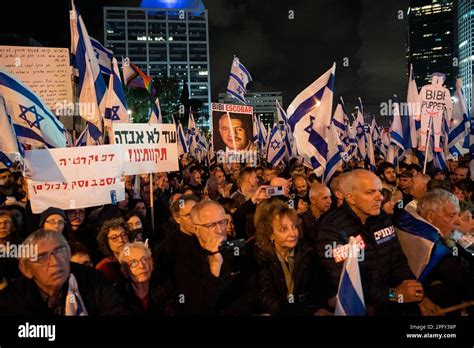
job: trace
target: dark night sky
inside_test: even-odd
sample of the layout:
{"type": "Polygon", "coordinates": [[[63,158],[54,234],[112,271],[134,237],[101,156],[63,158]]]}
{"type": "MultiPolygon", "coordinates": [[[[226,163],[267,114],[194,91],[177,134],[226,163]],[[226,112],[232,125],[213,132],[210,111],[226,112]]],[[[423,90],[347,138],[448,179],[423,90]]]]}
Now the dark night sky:
{"type": "MultiPolygon", "coordinates": [[[[284,2],[280,0],[203,0],[209,12],[209,27],[212,99],[217,102],[217,93],[225,91],[233,55],[237,55],[253,76],[254,82],[247,86],[249,91],[283,91],[285,108],[297,94],[331,66],[333,61],[337,62],[335,88],[335,97],[342,95],[351,111],[357,96],[361,97],[368,111],[377,112],[381,102],[396,94],[405,100],[407,83],[405,55],[406,51],[407,21],[398,19],[398,10],[406,11],[409,0],[295,0],[284,2]],[[349,61],[348,68],[342,65],[345,56],[349,61]],[[290,10],[294,11],[294,20],[288,19],[290,10]]],[[[47,46],[69,47],[68,0],[34,1],[21,3],[29,9],[26,13],[19,9],[16,2],[3,2],[0,17],[0,34],[12,33],[32,37],[47,46]]],[[[75,0],[91,35],[103,40],[103,6],[139,6],[140,0],[75,0]]]]}

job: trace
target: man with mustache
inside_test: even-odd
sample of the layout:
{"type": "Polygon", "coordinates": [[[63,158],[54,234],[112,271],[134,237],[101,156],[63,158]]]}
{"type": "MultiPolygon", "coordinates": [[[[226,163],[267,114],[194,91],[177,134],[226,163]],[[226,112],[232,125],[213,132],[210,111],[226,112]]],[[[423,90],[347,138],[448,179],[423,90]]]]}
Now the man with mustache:
{"type": "Polygon", "coordinates": [[[348,257],[357,257],[358,259],[366,311],[368,315],[379,314],[392,314],[404,311],[417,312],[417,307],[398,305],[402,303],[418,303],[423,300],[424,294],[422,285],[416,280],[408,265],[407,260],[401,248],[390,217],[381,211],[382,193],[382,184],[379,178],[372,172],[360,169],[347,173],[347,178],[344,182],[344,189],[346,193],[343,204],[338,208],[321,218],[319,233],[317,239],[317,251],[328,273],[330,281],[329,297],[336,296],[344,260],[348,257]],[[359,255],[352,255],[343,247],[348,244],[351,236],[358,240],[359,255]]]}
{"type": "Polygon", "coordinates": [[[233,150],[238,150],[242,151],[255,150],[255,145],[251,141],[251,136],[245,126],[243,121],[239,118],[231,114],[224,113],[219,119],[219,133],[222,140],[228,149],[233,150]]]}

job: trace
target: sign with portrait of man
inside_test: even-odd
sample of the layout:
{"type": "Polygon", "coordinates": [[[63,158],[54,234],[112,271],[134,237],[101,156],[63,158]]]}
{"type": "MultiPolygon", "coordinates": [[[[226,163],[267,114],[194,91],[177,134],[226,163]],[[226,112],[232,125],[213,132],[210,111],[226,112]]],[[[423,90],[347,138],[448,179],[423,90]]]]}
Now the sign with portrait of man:
{"type": "Polygon", "coordinates": [[[253,111],[253,107],[244,105],[232,105],[228,104],[212,103],[213,132],[214,146],[215,151],[235,152],[236,151],[255,151],[256,148],[252,141],[253,131],[252,119],[253,111]]]}

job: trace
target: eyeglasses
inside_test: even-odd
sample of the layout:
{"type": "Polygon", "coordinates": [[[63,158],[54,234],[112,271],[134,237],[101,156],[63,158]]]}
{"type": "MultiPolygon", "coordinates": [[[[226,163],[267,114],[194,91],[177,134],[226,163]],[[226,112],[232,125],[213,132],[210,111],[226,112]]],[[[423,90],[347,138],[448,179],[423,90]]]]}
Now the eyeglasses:
{"type": "Polygon", "coordinates": [[[63,220],[57,220],[59,221],[53,220],[47,220],[44,222],[52,225],[65,225],[65,221],[63,220]]]}
{"type": "Polygon", "coordinates": [[[140,261],[144,267],[150,264],[151,262],[151,258],[146,256],[144,256],[139,259],[134,259],[128,262],[128,264],[131,269],[139,267],[138,266],[140,261]]]}
{"type": "Polygon", "coordinates": [[[204,224],[194,224],[198,226],[204,227],[207,229],[214,229],[218,226],[222,228],[225,228],[227,224],[228,220],[229,219],[224,219],[216,222],[204,224]]]}
{"type": "Polygon", "coordinates": [[[64,257],[67,253],[68,247],[63,245],[64,246],[59,246],[55,248],[52,252],[46,252],[38,254],[36,258],[34,258],[30,259],[30,262],[38,264],[44,265],[49,263],[50,256],[53,255],[57,258],[60,257],[64,257]]]}
{"type": "Polygon", "coordinates": [[[108,239],[114,242],[117,242],[119,238],[124,241],[128,240],[128,234],[126,232],[122,232],[122,233],[114,235],[115,236],[109,236],[108,239]]]}
{"type": "Polygon", "coordinates": [[[81,210],[81,211],[78,212],[74,211],[69,211],[67,212],[68,216],[71,216],[69,217],[74,218],[78,216],[80,217],[84,217],[85,216],[85,212],[81,210]]]}

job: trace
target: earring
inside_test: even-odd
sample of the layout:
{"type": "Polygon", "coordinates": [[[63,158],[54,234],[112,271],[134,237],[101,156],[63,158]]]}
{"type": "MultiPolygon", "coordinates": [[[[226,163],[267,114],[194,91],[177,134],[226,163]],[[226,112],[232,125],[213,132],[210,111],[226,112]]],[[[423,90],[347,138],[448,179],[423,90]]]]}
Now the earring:
{"type": "Polygon", "coordinates": [[[274,239],[272,239],[270,240],[272,244],[274,243],[274,239]]]}

